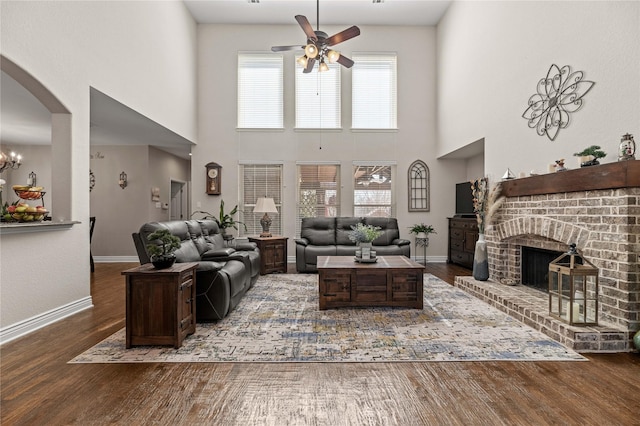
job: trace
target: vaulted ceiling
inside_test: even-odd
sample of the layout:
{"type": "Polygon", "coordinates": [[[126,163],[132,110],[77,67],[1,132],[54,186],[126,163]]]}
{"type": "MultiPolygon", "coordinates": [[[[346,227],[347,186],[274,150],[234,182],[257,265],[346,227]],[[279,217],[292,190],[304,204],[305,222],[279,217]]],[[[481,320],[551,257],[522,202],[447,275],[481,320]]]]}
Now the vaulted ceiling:
{"type": "MultiPolygon", "coordinates": [[[[323,25],[436,25],[445,13],[452,0],[429,0],[416,1],[398,0],[319,0],[300,0],[296,1],[276,0],[182,0],[197,23],[252,24],[295,24],[294,16],[299,14],[307,16],[313,27],[317,26],[317,12],[323,25]]],[[[124,139],[130,144],[152,145],[184,158],[189,158],[190,143],[178,135],[104,94],[92,89],[91,94],[91,144],[121,144],[124,139]],[[122,135],[125,129],[128,136],[122,135]]],[[[0,76],[0,102],[0,139],[4,144],[19,145],[50,144],[50,114],[30,93],[3,72],[0,76]]]]}

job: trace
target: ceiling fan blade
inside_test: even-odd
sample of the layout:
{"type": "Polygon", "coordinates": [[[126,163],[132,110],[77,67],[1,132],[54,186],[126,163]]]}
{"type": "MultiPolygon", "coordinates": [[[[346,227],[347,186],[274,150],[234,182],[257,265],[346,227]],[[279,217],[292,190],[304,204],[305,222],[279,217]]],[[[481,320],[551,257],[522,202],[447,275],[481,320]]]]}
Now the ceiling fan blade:
{"type": "Polygon", "coordinates": [[[332,46],[336,44],[340,43],[360,35],[360,30],[357,26],[353,26],[349,28],[326,39],[325,42],[328,46],[332,46]]]}
{"type": "Polygon", "coordinates": [[[271,47],[271,51],[275,52],[286,51],[301,49],[304,49],[304,46],[296,45],[292,45],[288,46],[273,46],[271,47]]]}
{"type": "Polygon", "coordinates": [[[307,62],[307,65],[303,71],[303,73],[309,73],[312,71],[315,61],[316,61],[315,58],[309,58],[307,62]]]}
{"type": "Polygon", "coordinates": [[[306,17],[302,15],[296,15],[295,18],[307,36],[308,40],[309,39],[317,40],[317,37],[313,29],[313,28],[306,17]]]}
{"type": "Polygon", "coordinates": [[[354,64],[354,61],[342,55],[341,54],[337,60],[338,64],[339,63],[345,67],[347,68],[351,68],[354,64]]]}

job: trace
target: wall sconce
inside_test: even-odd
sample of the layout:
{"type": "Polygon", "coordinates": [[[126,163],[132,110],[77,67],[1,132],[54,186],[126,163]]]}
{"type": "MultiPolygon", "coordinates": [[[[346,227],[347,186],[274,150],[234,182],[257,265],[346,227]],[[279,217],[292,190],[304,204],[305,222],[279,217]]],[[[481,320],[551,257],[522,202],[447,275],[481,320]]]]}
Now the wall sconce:
{"type": "Polygon", "coordinates": [[[0,152],[0,172],[1,172],[8,168],[14,169],[18,169],[21,164],[22,156],[13,152],[10,153],[10,157],[3,152],[0,152]]]}
{"type": "Polygon", "coordinates": [[[127,175],[124,171],[120,173],[119,180],[119,185],[123,190],[126,186],[127,188],[127,175]]]}
{"type": "Polygon", "coordinates": [[[256,213],[264,213],[264,216],[261,218],[260,223],[264,231],[260,235],[260,237],[271,237],[272,235],[269,230],[269,228],[272,222],[271,218],[268,215],[268,213],[276,213],[278,212],[273,198],[268,198],[258,198],[255,206],[253,210],[256,213]]]}
{"type": "Polygon", "coordinates": [[[32,171],[28,176],[27,183],[30,186],[36,186],[37,178],[37,177],[36,173],[32,171]]]}

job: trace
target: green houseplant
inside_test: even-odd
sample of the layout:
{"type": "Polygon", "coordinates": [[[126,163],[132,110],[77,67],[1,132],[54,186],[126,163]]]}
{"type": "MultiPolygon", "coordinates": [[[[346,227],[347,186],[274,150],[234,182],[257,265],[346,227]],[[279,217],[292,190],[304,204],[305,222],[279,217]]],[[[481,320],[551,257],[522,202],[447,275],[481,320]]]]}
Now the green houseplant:
{"type": "Polygon", "coordinates": [[[415,224],[410,227],[409,226],[409,231],[411,234],[415,234],[418,238],[428,238],[428,235],[433,233],[433,235],[437,233],[433,227],[432,225],[427,225],[423,223],[419,223],[421,224],[415,224]]]}
{"type": "Polygon", "coordinates": [[[196,211],[191,215],[198,213],[204,215],[202,219],[209,219],[213,220],[219,225],[220,231],[223,236],[225,240],[234,238],[226,233],[226,229],[231,227],[238,230],[238,225],[242,225],[247,232],[247,226],[242,222],[234,219],[234,215],[236,215],[238,211],[238,205],[234,206],[232,210],[225,214],[224,205],[225,207],[224,200],[221,200],[220,204],[219,213],[218,217],[214,216],[210,213],[203,211],[196,211]]]}
{"type": "Polygon", "coordinates": [[[180,247],[180,239],[176,236],[172,235],[168,229],[161,229],[149,234],[147,238],[151,243],[146,246],[148,252],[152,263],[156,269],[163,269],[172,266],[176,259],[174,252],[180,247]]]}

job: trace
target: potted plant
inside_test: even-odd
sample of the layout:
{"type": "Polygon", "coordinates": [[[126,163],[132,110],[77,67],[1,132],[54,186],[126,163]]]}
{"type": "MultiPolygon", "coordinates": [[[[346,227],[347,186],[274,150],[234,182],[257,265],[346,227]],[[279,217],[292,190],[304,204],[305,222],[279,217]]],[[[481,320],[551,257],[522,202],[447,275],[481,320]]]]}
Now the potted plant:
{"type": "Polygon", "coordinates": [[[174,252],[180,247],[180,239],[176,236],[172,235],[168,229],[160,229],[148,235],[147,239],[152,242],[146,246],[147,250],[150,255],[150,260],[156,269],[164,269],[172,266],[176,259],[174,252]]]}
{"type": "Polygon", "coordinates": [[[581,157],[589,157],[587,158],[581,158],[581,167],[591,166],[600,164],[598,159],[603,158],[607,155],[604,151],[602,151],[600,146],[593,145],[580,152],[574,153],[574,156],[581,157]]]}
{"type": "Polygon", "coordinates": [[[243,222],[235,220],[233,217],[238,211],[238,206],[236,205],[232,210],[225,214],[224,207],[224,200],[221,200],[219,212],[219,216],[216,217],[209,213],[204,211],[196,211],[192,213],[194,214],[199,213],[204,214],[203,219],[211,219],[215,221],[218,225],[220,229],[220,232],[225,240],[229,240],[233,239],[233,236],[227,234],[226,229],[231,227],[238,230],[238,225],[242,225],[247,232],[247,227],[243,222]]]}
{"type": "Polygon", "coordinates": [[[368,243],[369,245],[377,238],[382,234],[381,228],[371,225],[366,225],[362,223],[358,223],[351,226],[352,231],[349,231],[348,238],[352,241],[360,245],[368,243]]]}
{"type": "Polygon", "coordinates": [[[382,234],[381,228],[373,225],[366,225],[362,223],[356,223],[358,224],[350,226],[352,230],[348,232],[348,237],[351,241],[356,243],[360,248],[356,252],[356,260],[362,259],[362,261],[375,261],[375,252],[371,251],[372,246],[372,242],[382,234]]]}
{"type": "Polygon", "coordinates": [[[409,226],[409,231],[411,234],[415,234],[417,238],[428,238],[428,235],[432,233],[435,234],[437,233],[434,229],[432,225],[426,225],[423,223],[419,223],[421,224],[415,224],[410,227],[409,226]]]}

